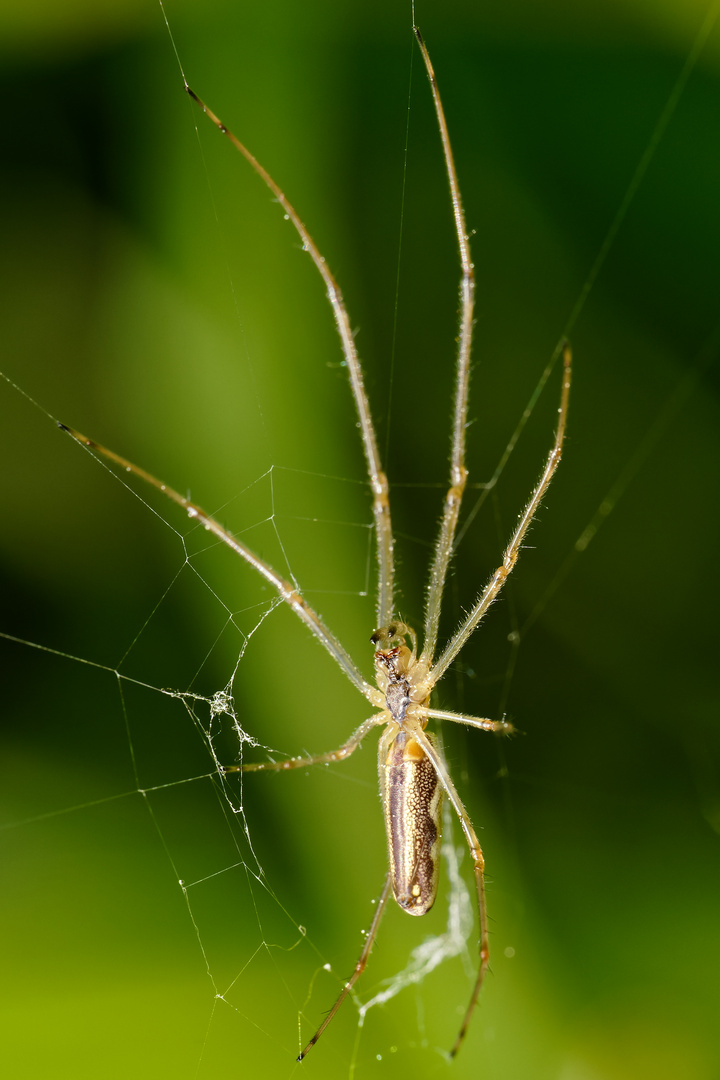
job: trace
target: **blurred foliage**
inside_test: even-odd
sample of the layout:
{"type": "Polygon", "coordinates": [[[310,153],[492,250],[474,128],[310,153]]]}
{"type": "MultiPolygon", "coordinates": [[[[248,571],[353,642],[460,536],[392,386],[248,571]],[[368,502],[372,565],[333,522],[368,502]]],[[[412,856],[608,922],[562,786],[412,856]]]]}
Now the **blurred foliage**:
{"type": "MultiPolygon", "coordinates": [[[[510,586],[441,689],[442,704],[484,716],[506,713],[524,733],[508,744],[463,729],[444,732],[447,758],[486,847],[494,972],[453,1076],[707,1080],[718,1075],[717,996],[720,802],[716,657],[720,171],[719,30],[713,29],[573,330],[575,378],[565,459],[510,586]],[[592,522],[601,526],[583,552],[575,544],[592,522]]],[[[373,744],[337,768],[244,779],[242,796],[251,844],[207,778],[212,763],[184,707],[161,688],[209,694],[225,684],[268,595],[248,569],[195,536],[181,516],[143,490],[141,502],[60,432],[42,410],[2,383],[2,631],[3,692],[4,950],[2,1068],[13,1077],[289,1076],[298,1048],[331,1003],[339,978],[351,971],[385,868],[373,744]],[[214,999],[204,960],[227,1002],[214,999]]],[[[267,191],[188,101],[160,9],[152,0],[0,6],[3,95],[2,369],[42,407],[195,496],[299,584],[369,675],[374,614],[364,467],[332,319],[315,272],[267,191]]],[[[424,580],[446,477],[458,272],[447,187],[426,82],[412,41],[409,5],[173,3],[166,13],[188,81],[270,170],[294,202],[341,282],[355,327],[390,477],[400,556],[400,612],[421,624],[424,580]]],[[[474,485],[489,479],[572,312],[707,13],[704,2],[457,2],[416,7],[441,85],[474,247],[479,295],[468,463],[474,485]]],[[[241,725],[265,746],[287,754],[336,747],[365,715],[364,705],[288,611],[277,610],[249,641],[234,686],[241,725]]],[[[439,1073],[470,989],[475,957],[452,963],[358,1022],[348,1004],[302,1069],[313,1076],[439,1073]]],[[[447,600],[446,633],[488,577],[548,451],[558,395],[553,375],[500,479],[463,538],[447,600]]],[[[368,998],[426,935],[443,931],[444,895],[424,925],[389,911],[358,996],[368,998]]]]}

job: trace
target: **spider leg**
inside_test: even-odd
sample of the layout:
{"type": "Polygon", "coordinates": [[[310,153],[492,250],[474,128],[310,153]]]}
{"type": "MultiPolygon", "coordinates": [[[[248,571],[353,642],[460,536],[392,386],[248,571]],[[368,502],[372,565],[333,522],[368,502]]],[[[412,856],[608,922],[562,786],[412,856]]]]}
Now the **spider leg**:
{"type": "Polygon", "coordinates": [[[367,699],[374,703],[377,699],[377,689],[365,681],[359,670],[341,644],[293,585],[284,579],[266,562],[224,528],[221,524],[198,505],[189,500],[145,470],[75,430],[59,423],[59,427],[70,435],[74,440],[87,448],[93,453],[101,455],[155,488],[186,511],[189,518],[199,521],[202,526],[244,559],[276,589],[282,600],[288,604],[340,666],[346,675],[367,699]]]}
{"type": "Polygon", "coordinates": [[[477,977],[461,1028],[450,1052],[451,1058],[456,1055],[466,1034],[470,1019],[477,1002],[489,961],[489,940],[484,878],[484,859],[482,849],[470,819],[451,779],[443,759],[424,731],[419,729],[414,731],[414,737],[432,763],[442,787],[460,822],[465,835],[473,862],[479,918],[480,940],[480,964],[477,977]]]}
{"type": "Polygon", "coordinates": [[[446,720],[463,724],[483,730],[511,734],[515,732],[515,728],[511,723],[504,721],[498,721],[485,718],[479,718],[457,713],[425,707],[418,709],[418,714],[431,719],[446,720]]]}
{"type": "Polygon", "coordinates": [[[340,761],[350,756],[359,746],[366,735],[376,726],[387,724],[390,718],[388,712],[384,711],[369,718],[362,723],[341,747],[333,751],[311,756],[300,756],[276,762],[251,763],[240,765],[223,767],[223,773],[239,772],[272,771],[285,771],[296,768],[340,761]]]}
{"type": "Polygon", "coordinates": [[[460,287],[460,318],[451,453],[450,486],[446,495],[443,516],[435,549],[428,591],[422,655],[421,659],[429,668],[435,650],[439,626],[441,604],[447,572],[452,553],[462,499],[468,474],[465,464],[465,438],[467,419],[475,287],[474,273],[464,213],[446,120],[433,67],[419,28],[413,27],[421,51],[432,93],[450,190],[462,272],[460,287]]]}
{"type": "Polygon", "coordinates": [[[342,350],[355,403],[373,498],[373,511],[377,541],[378,576],[377,626],[385,626],[393,617],[394,549],[387,478],[382,469],[379,451],[361,366],[348,314],[340,288],[303,221],[280,187],[246,147],[185,83],[186,91],[223,135],[229,140],[270,190],[293,225],[323,280],[341,341],[342,350]]]}
{"type": "Polygon", "coordinates": [[[427,679],[428,691],[440,680],[480,622],[499,593],[515,565],[526,533],[535,515],[560,461],[567,417],[571,376],[571,352],[569,343],[563,342],[563,375],[559,409],[559,417],[555,438],[542,474],[520,519],[513,535],[504,553],[502,565],[497,569],[475,605],[428,674],[427,679]]]}
{"type": "Polygon", "coordinates": [[[343,1002],[364,970],[378,930],[379,926],[391,890],[391,878],[388,872],[382,892],[377,903],[377,907],[363,949],[350,978],[344,986],[331,1009],[314,1035],[296,1059],[298,1062],[302,1061],[316,1043],[334,1017],[343,1002]]]}

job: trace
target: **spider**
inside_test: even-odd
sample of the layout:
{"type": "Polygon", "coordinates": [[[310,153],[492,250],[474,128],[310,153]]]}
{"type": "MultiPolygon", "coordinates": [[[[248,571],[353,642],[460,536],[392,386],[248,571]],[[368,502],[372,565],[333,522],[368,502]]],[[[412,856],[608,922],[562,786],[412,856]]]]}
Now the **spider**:
{"type": "Polygon", "coordinates": [[[263,180],[293,225],[322,278],[334,316],[358,416],[372,499],[378,566],[377,626],[370,639],[374,647],[375,686],[368,682],[339,641],[294,586],[196,504],[139,467],[73,429],[59,425],[77,441],[160,491],[263,575],[375,710],[338,749],[314,756],[225,767],[224,772],[284,770],[343,760],[354,752],[374,727],[385,727],[377,748],[380,788],[387,837],[389,869],[370,929],[352,974],[322,1024],[298,1056],[300,1062],[319,1039],[364,970],[391,892],[399,906],[410,915],[422,916],[432,908],[438,889],[442,798],[446,798],[458,818],[472,857],[479,919],[479,968],[463,1021],[449,1055],[454,1057],[463,1042],[489,964],[489,939],[482,850],[472,823],[458,794],[435,738],[426,729],[429,720],[446,720],[482,730],[510,734],[514,728],[507,721],[482,718],[432,708],[431,695],[491,606],[515,566],[524,538],[560,461],[568,408],[572,357],[566,340],[557,347],[564,360],[557,430],[544,469],[505,549],[503,559],[450,641],[436,658],[441,607],[467,476],[465,453],[474,299],[474,274],[465,219],[447,125],[431,60],[419,29],[413,28],[430,84],[451,195],[461,267],[457,369],[451,444],[450,481],[431,568],[421,649],[415,631],[396,616],[394,608],[394,546],[387,478],[382,468],[362,370],[342,292],[310,234],[282,190],[252,154],[184,82],[185,90],[263,180]]]}

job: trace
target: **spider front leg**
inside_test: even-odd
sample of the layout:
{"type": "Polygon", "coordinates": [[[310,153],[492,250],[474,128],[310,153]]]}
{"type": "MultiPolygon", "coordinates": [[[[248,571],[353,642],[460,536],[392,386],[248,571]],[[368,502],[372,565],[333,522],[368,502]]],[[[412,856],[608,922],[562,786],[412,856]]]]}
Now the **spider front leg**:
{"type": "Polygon", "coordinates": [[[292,769],[319,764],[325,764],[343,760],[351,755],[359,746],[364,738],[374,727],[387,724],[389,716],[386,710],[365,720],[342,746],[336,750],[317,755],[293,757],[283,761],[275,762],[250,763],[232,766],[226,766],[222,768],[223,774],[235,772],[270,771],[286,771],[292,769]]]}
{"type": "Polygon", "coordinates": [[[415,26],[414,31],[421,53],[430,85],[450,189],[461,268],[458,346],[450,466],[450,486],[446,495],[443,516],[436,544],[428,590],[422,660],[426,667],[430,666],[436,647],[445,582],[452,554],[461,505],[468,475],[465,458],[471,352],[474,321],[475,278],[467,228],[447,124],[434,70],[420,30],[415,26]]]}
{"type": "Polygon", "coordinates": [[[523,541],[560,462],[567,419],[572,369],[572,356],[569,344],[565,339],[561,344],[563,364],[563,373],[558,414],[558,423],[554,441],[541,476],[504,552],[502,564],[497,569],[472,609],[429,672],[427,683],[428,693],[444,675],[499,594],[517,561],[523,541]]]}

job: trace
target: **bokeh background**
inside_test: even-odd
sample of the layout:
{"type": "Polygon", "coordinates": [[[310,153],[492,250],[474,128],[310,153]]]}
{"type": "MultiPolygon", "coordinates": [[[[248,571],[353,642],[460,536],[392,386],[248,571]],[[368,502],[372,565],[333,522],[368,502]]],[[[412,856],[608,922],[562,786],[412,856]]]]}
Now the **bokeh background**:
{"type": "MultiPolygon", "coordinates": [[[[53,426],[56,416],[190,492],[299,584],[370,675],[373,615],[368,496],[350,396],[327,303],[309,259],[260,182],[185,97],[172,43],[155,0],[7,4],[0,6],[3,101],[2,369],[24,392],[2,383],[2,615],[2,644],[2,1071],[12,1077],[284,1077],[354,963],[385,869],[373,739],[344,766],[244,779],[224,801],[198,723],[208,715],[163,689],[209,695],[227,684],[241,651],[234,700],[243,730],[280,754],[332,749],[365,717],[364,704],[288,611],[275,610],[249,639],[270,599],[253,574],[145,490],[142,502],[53,426]]],[[[720,800],[716,655],[720,177],[720,30],[701,52],[572,332],[576,364],[566,457],[511,583],[440,692],[445,707],[512,719],[523,734],[508,742],[461,729],[445,732],[446,756],[486,848],[494,969],[461,1056],[445,1063],[473,978],[474,948],[368,1015],[363,1028],[349,1003],[304,1065],[303,1075],[515,1078],[709,1080],[720,1072],[718,1025],[720,800]]],[[[447,187],[425,76],[413,47],[409,4],[168,2],[167,14],[186,77],[286,188],[341,282],[351,312],[394,493],[402,616],[421,623],[423,586],[446,473],[458,273],[447,187]]],[[[490,478],[571,315],[707,14],[701,0],[419,2],[417,12],[441,85],[473,240],[479,294],[468,462],[475,486],[490,478]]],[[[498,482],[464,534],[447,598],[446,633],[488,577],[548,451],[558,395],[554,373],[498,482]]],[[[389,910],[359,994],[363,1001],[401,968],[424,936],[443,932],[446,892],[423,924],[389,910]]],[[[216,743],[224,761],[237,759],[237,741],[225,730],[216,743]]]]}

